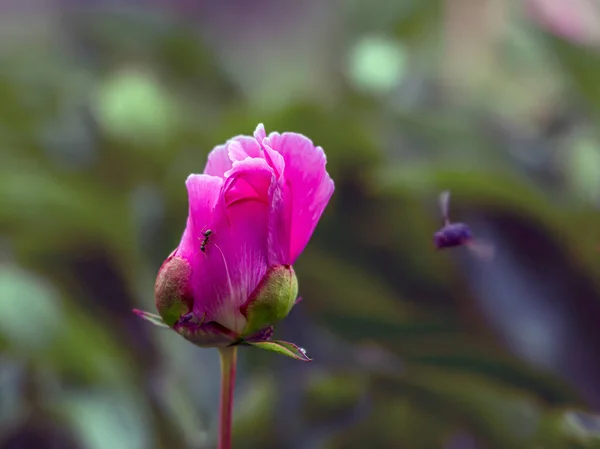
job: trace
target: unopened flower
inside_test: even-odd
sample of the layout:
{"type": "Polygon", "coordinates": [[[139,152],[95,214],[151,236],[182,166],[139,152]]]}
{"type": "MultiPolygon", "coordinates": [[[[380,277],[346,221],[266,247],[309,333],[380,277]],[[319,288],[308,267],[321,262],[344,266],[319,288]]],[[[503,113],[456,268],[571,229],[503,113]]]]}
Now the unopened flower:
{"type": "Polygon", "coordinates": [[[208,347],[247,343],[305,358],[303,350],[285,342],[270,342],[272,326],[287,316],[297,299],[298,283],[292,266],[307,244],[334,190],[334,184],[326,170],[326,158],[322,148],[316,146],[305,136],[294,133],[272,133],[267,136],[261,123],[252,136],[238,136],[215,148],[209,155],[204,174],[190,175],[186,182],[189,204],[189,214],[180,244],[164,263],[159,272],[155,288],[155,300],[161,319],[145,312],[136,312],[149,320],[163,323],[196,345],[208,347]]]}

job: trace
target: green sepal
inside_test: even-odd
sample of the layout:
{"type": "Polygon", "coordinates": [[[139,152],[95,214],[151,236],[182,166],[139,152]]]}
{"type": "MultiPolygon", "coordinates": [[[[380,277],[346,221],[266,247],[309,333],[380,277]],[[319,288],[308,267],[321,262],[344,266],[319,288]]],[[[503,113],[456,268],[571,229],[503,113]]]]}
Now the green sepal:
{"type": "Polygon", "coordinates": [[[273,340],[269,341],[249,342],[247,341],[243,343],[245,344],[265,350],[274,352],[305,362],[310,362],[313,360],[307,356],[305,350],[292,343],[283,341],[273,340]]]}
{"type": "Polygon", "coordinates": [[[244,337],[252,334],[260,330],[273,325],[284,319],[288,315],[295,303],[298,292],[298,282],[294,271],[292,267],[288,265],[278,265],[270,268],[265,275],[251,296],[249,300],[241,309],[242,314],[247,318],[247,323],[245,328],[242,333],[244,337]]]}
{"type": "Polygon", "coordinates": [[[152,313],[136,309],[133,309],[133,311],[136,315],[145,320],[159,327],[168,328],[170,327],[163,321],[162,317],[156,314],[152,314],[152,313]]]}
{"type": "Polygon", "coordinates": [[[165,324],[172,328],[182,315],[185,315],[191,312],[193,307],[193,298],[190,285],[191,267],[190,263],[185,259],[175,256],[175,250],[166,260],[161,267],[156,279],[154,294],[156,307],[165,324]]]}

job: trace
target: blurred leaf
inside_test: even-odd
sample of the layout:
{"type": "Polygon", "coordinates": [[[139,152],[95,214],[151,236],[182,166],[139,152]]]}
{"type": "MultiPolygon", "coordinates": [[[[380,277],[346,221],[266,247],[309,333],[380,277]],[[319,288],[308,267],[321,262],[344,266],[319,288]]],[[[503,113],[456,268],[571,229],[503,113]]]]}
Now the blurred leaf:
{"type": "Polygon", "coordinates": [[[117,385],[134,385],[133,378],[136,367],[130,364],[130,356],[117,338],[113,330],[102,321],[72,306],[65,306],[66,315],[61,330],[54,343],[44,354],[44,359],[57,371],[94,384],[117,385]]]}
{"type": "Polygon", "coordinates": [[[16,355],[26,354],[46,348],[54,342],[56,338],[64,318],[58,293],[48,282],[18,267],[0,263],[0,334],[11,343],[11,350],[16,351],[16,355]]]}
{"type": "Polygon", "coordinates": [[[398,320],[391,317],[387,319],[367,316],[355,316],[341,312],[325,312],[320,316],[328,325],[345,338],[351,341],[365,339],[378,341],[382,343],[386,342],[393,344],[401,340],[411,341],[408,339],[426,335],[437,335],[443,342],[447,339],[449,334],[456,330],[456,325],[449,320],[437,319],[425,316],[421,319],[409,318],[405,320],[398,320]]]}
{"type": "Polygon", "coordinates": [[[583,46],[575,44],[550,33],[540,32],[541,39],[558,64],[565,74],[568,82],[572,88],[579,96],[579,100],[583,102],[594,116],[596,124],[600,122],[600,86],[597,81],[600,76],[600,55],[597,49],[593,47],[583,46]]]}
{"type": "Polygon", "coordinates": [[[315,423],[324,423],[338,415],[349,411],[356,405],[362,395],[364,395],[367,384],[367,380],[363,376],[351,373],[336,374],[332,373],[316,372],[311,377],[310,384],[307,389],[305,403],[306,411],[305,413],[309,420],[315,423]]]}
{"type": "Polygon", "coordinates": [[[385,94],[401,83],[405,74],[407,56],[404,47],[399,43],[391,40],[378,37],[365,37],[356,44],[351,55],[348,70],[348,77],[358,88],[376,94],[385,94]]]}
{"type": "Polygon", "coordinates": [[[324,317],[330,326],[348,339],[357,334],[362,339],[374,340],[397,353],[403,361],[412,365],[438,367],[451,371],[478,374],[516,388],[526,390],[546,401],[557,404],[581,404],[581,400],[577,394],[563,382],[556,379],[551,375],[542,373],[511,356],[496,344],[485,339],[474,341],[469,337],[461,335],[460,327],[454,327],[449,321],[397,322],[338,314],[329,314],[324,317]]]}
{"type": "Polygon", "coordinates": [[[428,344],[421,340],[406,341],[402,345],[404,349],[400,351],[405,361],[414,365],[437,367],[452,372],[461,372],[481,375],[500,383],[529,392],[545,402],[560,405],[582,405],[583,401],[567,383],[558,379],[554,375],[537,370],[531,367],[492,344],[484,341],[472,342],[469,338],[449,337],[444,340],[428,337],[428,344]]]}
{"type": "Polygon", "coordinates": [[[144,449],[150,447],[152,439],[151,434],[147,432],[148,427],[147,416],[139,399],[135,397],[134,392],[123,389],[113,389],[111,390],[89,390],[84,393],[72,393],[67,395],[63,408],[64,412],[72,422],[81,439],[89,449],[144,449]]]}
{"type": "Polygon", "coordinates": [[[140,143],[140,148],[149,149],[166,140],[173,128],[172,123],[175,111],[174,106],[164,87],[147,71],[129,69],[117,72],[101,86],[95,100],[95,105],[99,121],[108,133],[120,138],[140,143]]]}
{"type": "Polygon", "coordinates": [[[278,398],[277,390],[272,387],[276,382],[273,377],[275,373],[271,370],[265,370],[255,376],[247,378],[247,383],[250,387],[246,393],[236,398],[236,407],[234,419],[234,436],[235,444],[241,448],[270,447],[276,447],[277,436],[275,432],[257,432],[257,429],[269,429],[277,413],[278,398]]]}
{"type": "Polygon", "coordinates": [[[374,409],[369,417],[356,425],[350,427],[344,432],[339,432],[328,447],[339,449],[361,449],[374,447],[392,448],[430,449],[443,447],[441,441],[446,433],[453,428],[453,423],[441,418],[440,414],[419,408],[419,404],[411,403],[408,399],[391,395],[377,399],[374,409]]]}
{"type": "MultiPolygon", "coordinates": [[[[185,441],[192,447],[202,447],[210,437],[208,421],[207,417],[202,414],[189,390],[181,387],[184,383],[179,371],[178,364],[174,361],[169,360],[171,369],[166,371],[158,390],[160,410],[163,416],[170,418],[165,422],[161,420],[160,425],[169,428],[166,433],[168,444],[173,444],[173,437],[168,437],[172,434],[176,435],[177,439],[185,441]]],[[[179,340],[177,347],[182,343],[179,340]]],[[[238,407],[236,403],[236,415],[238,407]]]]}
{"type": "Polygon", "coordinates": [[[54,248],[64,248],[77,242],[83,235],[92,236],[103,241],[117,252],[120,261],[125,265],[133,266],[132,258],[137,256],[134,250],[133,226],[127,196],[75,176],[57,175],[43,171],[29,164],[19,163],[15,165],[10,164],[0,168],[0,195],[3,199],[0,215],[0,222],[6,223],[14,230],[13,237],[21,249],[39,252],[48,251],[54,248]],[[43,223],[44,232],[39,232],[41,223],[43,223]]]}
{"type": "Polygon", "coordinates": [[[489,159],[497,157],[490,149],[496,149],[493,143],[478,129],[473,127],[468,116],[460,111],[442,111],[438,110],[434,112],[422,111],[411,109],[397,109],[393,117],[393,123],[400,128],[405,135],[417,137],[430,144],[434,147],[439,146],[446,152],[453,148],[461,148],[461,154],[470,154],[468,150],[480,152],[486,151],[485,162],[493,162],[489,159]]]}
{"type": "Polygon", "coordinates": [[[395,31],[398,37],[402,39],[409,40],[415,39],[421,37],[429,37],[429,33],[437,29],[437,25],[439,24],[443,10],[443,2],[440,0],[422,0],[418,1],[403,2],[405,11],[397,21],[395,25],[395,31]]]}
{"type": "Polygon", "coordinates": [[[595,142],[590,139],[579,139],[571,144],[566,152],[565,171],[575,193],[587,201],[597,204],[600,202],[600,150],[595,142]]]}
{"type": "Polygon", "coordinates": [[[439,419],[450,420],[464,424],[485,442],[488,448],[526,448],[533,437],[539,423],[541,410],[539,406],[521,392],[504,387],[484,377],[452,373],[446,371],[412,368],[410,373],[397,380],[400,389],[413,405],[436,414],[439,419]]]}
{"type": "Polygon", "coordinates": [[[535,439],[537,446],[546,449],[596,449],[600,448],[600,441],[597,434],[593,429],[595,426],[595,416],[580,411],[570,410],[557,410],[544,416],[535,439]]]}
{"type": "Polygon", "coordinates": [[[328,299],[324,301],[312,300],[306,304],[318,313],[325,313],[329,311],[342,311],[344,315],[354,315],[362,317],[376,317],[388,322],[395,320],[409,321],[415,312],[411,306],[401,301],[387,284],[371,275],[367,271],[340,258],[316,249],[312,249],[303,256],[302,261],[298,263],[296,271],[300,280],[300,294],[304,297],[316,298],[321,297],[328,299]],[[322,276],[325,269],[328,276],[322,276]]]}

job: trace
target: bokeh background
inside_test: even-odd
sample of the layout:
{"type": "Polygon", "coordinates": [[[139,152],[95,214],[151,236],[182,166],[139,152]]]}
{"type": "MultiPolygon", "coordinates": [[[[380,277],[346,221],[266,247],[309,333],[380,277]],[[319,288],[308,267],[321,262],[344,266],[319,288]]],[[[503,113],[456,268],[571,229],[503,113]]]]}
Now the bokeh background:
{"type": "Polygon", "coordinates": [[[269,131],[301,131],[325,149],[336,192],[308,248],[296,264],[303,301],[277,330],[276,337],[302,345],[315,362],[306,364],[248,347],[240,351],[235,417],[236,449],[388,449],[550,449],[599,447],[600,364],[600,6],[591,0],[409,0],[333,1],[50,0],[1,1],[0,5],[0,449],[178,449],[215,447],[219,370],[217,350],[195,348],[174,333],[156,328],[131,314],[132,307],[153,311],[153,283],[160,264],[179,242],[188,210],[184,180],[190,172],[202,172],[208,151],[232,136],[251,133],[261,121],[269,131]],[[496,243],[495,261],[484,264],[464,249],[434,252],[431,234],[442,225],[436,197],[443,188],[452,190],[451,218],[469,223],[477,235],[496,243]]]}

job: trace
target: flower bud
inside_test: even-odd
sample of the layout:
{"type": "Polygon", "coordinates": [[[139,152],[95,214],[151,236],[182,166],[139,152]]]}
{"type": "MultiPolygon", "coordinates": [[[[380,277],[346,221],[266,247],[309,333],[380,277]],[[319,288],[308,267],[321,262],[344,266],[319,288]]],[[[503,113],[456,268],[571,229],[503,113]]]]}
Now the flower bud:
{"type": "Polygon", "coordinates": [[[310,361],[303,349],[291,343],[272,339],[273,326],[286,317],[297,301],[298,283],[292,265],[307,245],[334,191],[334,184],[326,169],[327,160],[323,149],[301,134],[272,132],[268,136],[262,124],[257,127],[253,136],[238,136],[215,148],[210,154],[203,174],[191,174],[186,181],[189,210],[187,221],[178,247],[160,268],[155,287],[155,302],[160,316],[137,310],[137,315],[158,326],[168,326],[187,340],[201,347],[248,345],[290,356],[298,360],[310,361]]]}
{"type": "Polygon", "coordinates": [[[173,255],[174,251],[162,265],[158,274],[155,285],[155,299],[156,307],[163,320],[169,327],[173,327],[180,317],[192,311],[193,305],[193,297],[190,290],[190,286],[191,266],[187,260],[173,255]]]}
{"type": "Polygon", "coordinates": [[[277,265],[268,269],[265,275],[250,297],[247,303],[240,308],[241,312],[247,318],[247,324],[243,332],[244,336],[250,335],[256,332],[273,325],[285,318],[288,315],[294,304],[298,293],[298,282],[293,268],[289,265],[277,265]]]}

